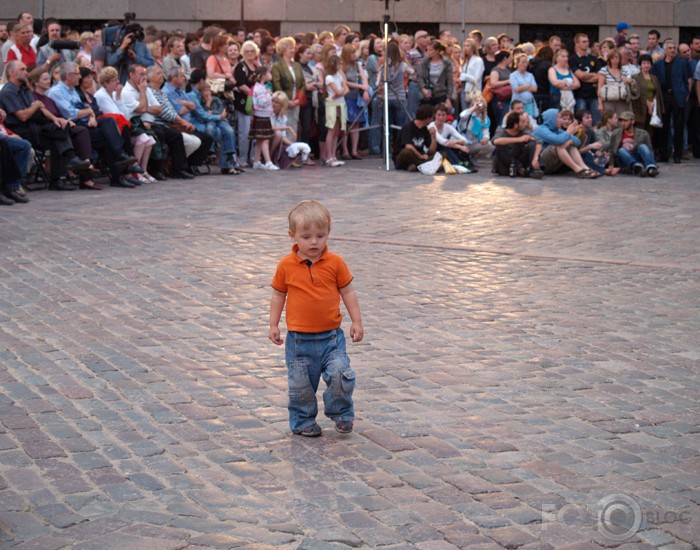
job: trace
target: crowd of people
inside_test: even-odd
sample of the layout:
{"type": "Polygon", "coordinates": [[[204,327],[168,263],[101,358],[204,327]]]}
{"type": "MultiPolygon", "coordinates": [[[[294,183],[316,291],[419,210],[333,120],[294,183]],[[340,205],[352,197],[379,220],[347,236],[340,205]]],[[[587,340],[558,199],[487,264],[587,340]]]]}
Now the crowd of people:
{"type": "Polygon", "coordinates": [[[627,173],[652,177],[658,174],[657,162],[680,162],[690,154],[700,159],[700,66],[700,35],[681,45],[652,29],[644,49],[629,23],[619,22],[616,35],[596,43],[581,32],[567,45],[557,35],[542,41],[517,44],[506,33],[486,38],[475,28],[461,44],[447,30],[434,37],[425,31],[392,36],[386,43],[376,35],[362,36],[344,24],[323,32],[273,38],[266,29],[227,31],[215,24],[192,33],[145,28],[133,21],[110,21],[104,27],[80,33],[66,28],[55,18],[44,19],[40,34],[35,34],[32,13],[25,12],[1,27],[2,81],[0,92],[0,153],[2,160],[2,204],[28,202],[23,183],[34,163],[46,164],[48,187],[55,190],[102,189],[93,179],[101,172],[107,175],[111,186],[129,188],[170,178],[191,179],[217,165],[221,175],[237,175],[247,170],[275,170],[313,165],[336,167],[382,152],[384,104],[388,104],[392,157],[396,168],[426,172],[457,167],[464,173],[477,171],[477,159],[487,159],[496,174],[531,178],[568,169],[583,179],[627,173]]]}

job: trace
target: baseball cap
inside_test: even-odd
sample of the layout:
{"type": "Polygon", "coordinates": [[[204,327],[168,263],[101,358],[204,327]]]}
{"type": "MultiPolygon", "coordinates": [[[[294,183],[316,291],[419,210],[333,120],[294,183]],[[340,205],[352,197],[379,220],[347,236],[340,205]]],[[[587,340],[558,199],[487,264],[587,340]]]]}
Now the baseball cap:
{"type": "Polygon", "coordinates": [[[621,120],[634,120],[635,116],[633,112],[629,111],[624,111],[617,117],[621,120]]]}
{"type": "Polygon", "coordinates": [[[624,21],[620,21],[617,25],[616,30],[617,28],[617,32],[621,32],[623,30],[627,29],[631,29],[632,27],[630,24],[624,21]]]}

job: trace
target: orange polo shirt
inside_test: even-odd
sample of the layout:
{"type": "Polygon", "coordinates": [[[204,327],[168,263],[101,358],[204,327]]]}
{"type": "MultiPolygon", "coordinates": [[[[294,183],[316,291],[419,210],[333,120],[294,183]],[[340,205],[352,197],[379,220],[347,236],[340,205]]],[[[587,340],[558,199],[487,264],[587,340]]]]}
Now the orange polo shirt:
{"type": "Polygon", "coordinates": [[[340,294],[339,290],[352,282],[353,277],[341,256],[328,252],[327,246],[317,261],[313,263],[298,256],[298,244],[293,244],[292,253],[283,258],[278,265],[272,284],[275,290],[287,294],[286,303],[286,322],[288,330],[308,333],[323,332],[336,329],[341,326],[342,316],[340,312],[340,294]]]}

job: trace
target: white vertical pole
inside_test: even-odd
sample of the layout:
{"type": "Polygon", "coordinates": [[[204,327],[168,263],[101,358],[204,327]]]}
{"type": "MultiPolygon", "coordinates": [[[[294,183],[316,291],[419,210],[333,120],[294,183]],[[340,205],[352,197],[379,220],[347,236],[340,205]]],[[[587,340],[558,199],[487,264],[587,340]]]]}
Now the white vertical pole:
{"type": "Polygon", "coordinates": [[[388,79],[388,60],[387,56],[388,52],[388,40],[389,36],[388,23],[385,19],[384,24],[384,80],[383,84],[384,102],[384,142],[386,171],[390,171],[390,125],[389,116],[388,95],[389,87],[387,77],[388,79]]]}

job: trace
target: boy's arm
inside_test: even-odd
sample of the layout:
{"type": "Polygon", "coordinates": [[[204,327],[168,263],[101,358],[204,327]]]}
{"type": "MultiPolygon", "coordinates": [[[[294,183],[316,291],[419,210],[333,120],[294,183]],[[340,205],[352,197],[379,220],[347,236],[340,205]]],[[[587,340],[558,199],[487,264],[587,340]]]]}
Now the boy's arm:
{"type": "Polygon", "coordinates": [[[280,336],[279,323],[286,299],[286,293],[279,292],[273,288],[270,309],[270,326],[268,338],[276,345],[281,345],[283,341],[280,336]]]}
{"type": "Polygon", "coordinates": [[[350,330],[350,335],[353,342],[359,342],[363,339],[364,333],[362,325],[361,315],[359,303],[357,296],[351,284],[349,284],[339,290],[345,306],[351,318],[352,322],[350,330]]]}

